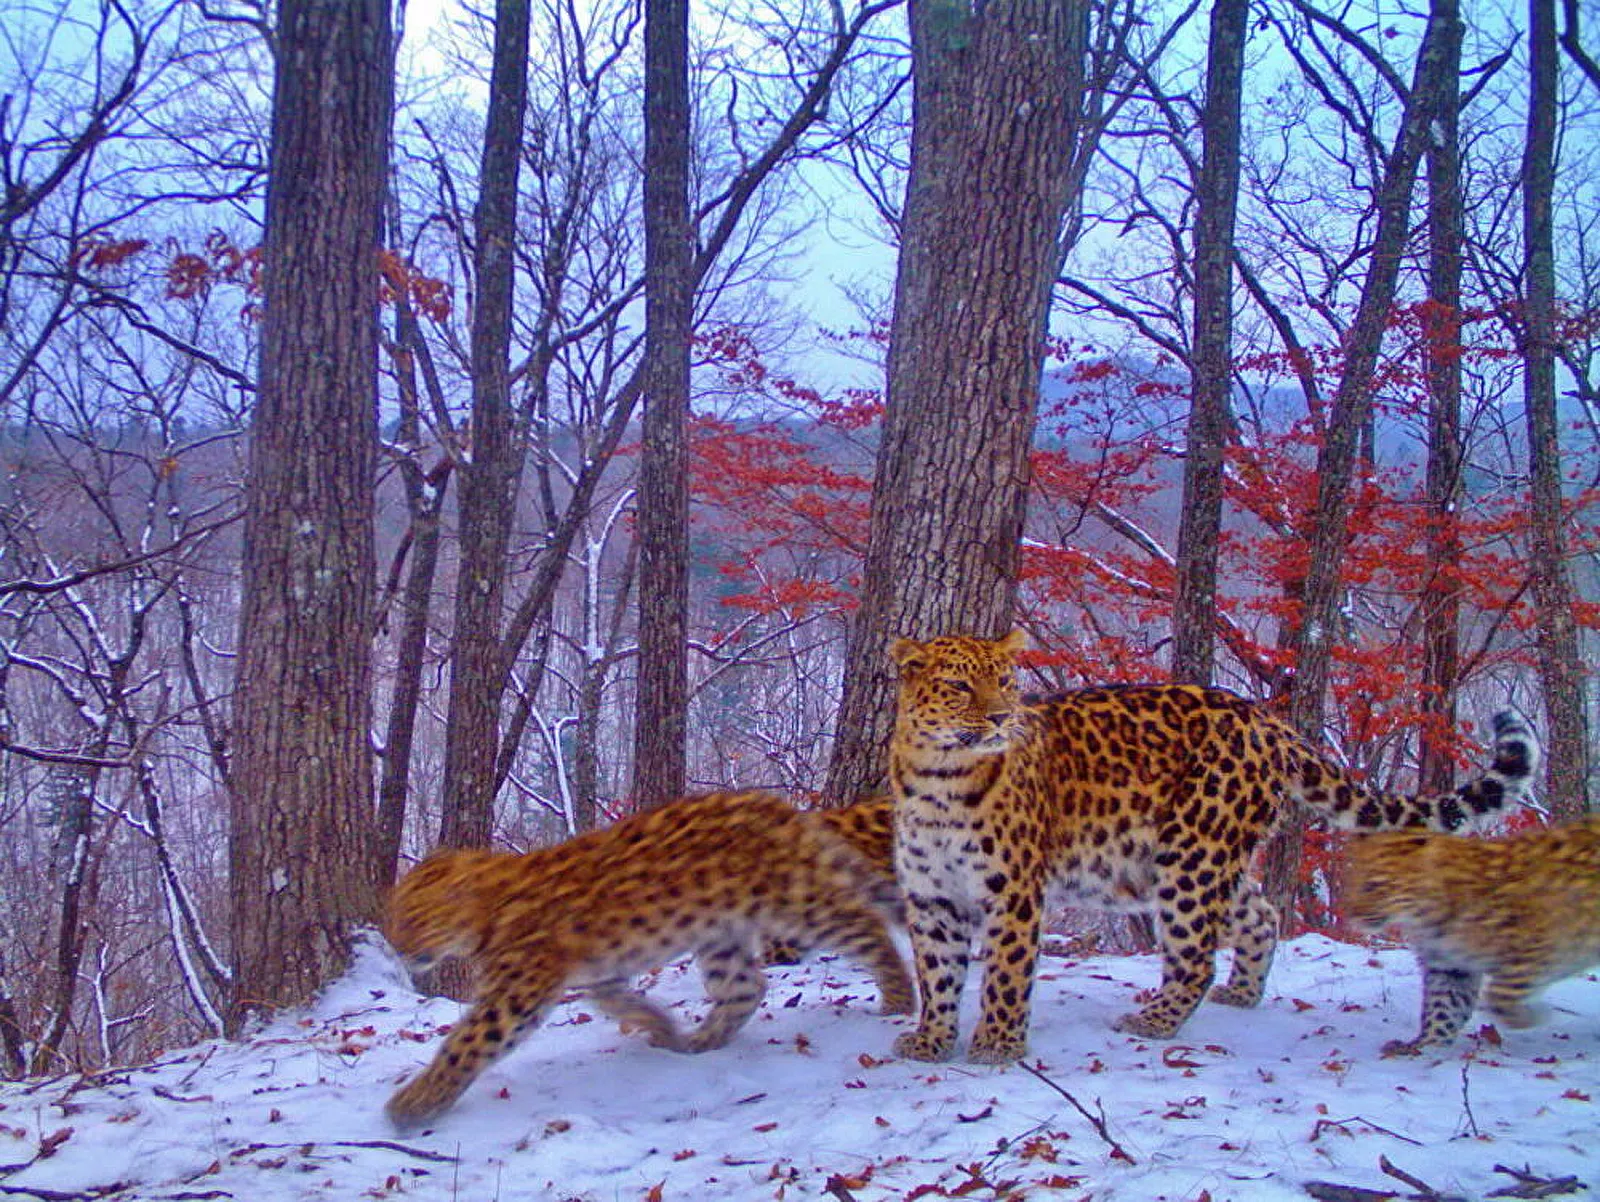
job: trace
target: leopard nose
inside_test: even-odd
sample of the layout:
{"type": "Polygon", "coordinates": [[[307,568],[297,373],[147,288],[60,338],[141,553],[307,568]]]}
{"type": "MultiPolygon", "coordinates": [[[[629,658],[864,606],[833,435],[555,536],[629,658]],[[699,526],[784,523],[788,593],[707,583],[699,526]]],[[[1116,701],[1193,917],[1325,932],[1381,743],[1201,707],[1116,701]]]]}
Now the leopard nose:
{"type": "Polygon", "coordinates": [[[1001,711],[999,712],[992,712],[987,715],[989,722],[997,728],[1002,727],[1011,719],[1011,711],[1001,711]]]}

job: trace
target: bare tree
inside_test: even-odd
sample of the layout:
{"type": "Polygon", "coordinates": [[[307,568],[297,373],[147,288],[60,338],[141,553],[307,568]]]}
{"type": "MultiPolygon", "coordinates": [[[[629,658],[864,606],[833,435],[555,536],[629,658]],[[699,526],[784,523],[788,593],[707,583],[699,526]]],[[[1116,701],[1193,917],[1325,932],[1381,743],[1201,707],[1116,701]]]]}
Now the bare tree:
{"type": "Polygon", "coordinates": [[[693,321],[693,230],[689,211],[690,115],[687,0],[645,0],[644,189],[646,336],[644,363],[643,454],[637,512],[639,531],[639,666],[634,756],[634,794],[642,805],[657,805],[683,793],[686,775],[688,587],[688,433],[691,337],[693,321]]]}
{"type": "Polygon", "coordinates": [[[1348,535],[1351,489],[1362,435],[1369,423],[1374,391],[1374,375],[1410,229],[1410,209],[1415,178],[1436,114],[1447,104],[1455,104],[1455,74],[1445,72],[1451,38],[1459,38],[1459,17],[1453,0],[1435,0],[1417,56],[1412,83],[1406,90],[1401,124],[1385,160],[1375,200],[1376,228],[1358,308],[1340,346],[1343,362],[1339,383],[1330,405],[1317,467],[1317,495],[1311,522],[1309,565],[1302,595],[1302,613],[1295,632],[1295,671],[1289,695],[1290,721],[1313,738],[1319,737],[1332,649],[1337,641],[1341,562],[1348,535]]]}
{"type": "Polygon", "coordinates": [[[392,53],[387,0],[287,0],[278,9],[272,153],[267,202],[265,308],[260,384],[251,435],[231,784],[231,923],[236,969],[228,1026],[237,1031],[250,1015],[305,1000],[347,961],[353,926],[376,918],[370,699],[374,550],[372,510],[376,447],[377,261],[392,87],[392,53]]]}
{"type": "MultiPolygon", "coordinates": [[[[1461,187],[1459,86],[1443,83],[1434,136],[1427,148],[1428,328],[1424,331],[1429,405],[1425,491],[1429,510],[1428,571],[1420,599],[1424,664],[1421,708],[1434,719],[1419,738],[1419,785],[1424,791],[1443,792],[1454,788],[1455,762],[1446,741],[1455,734],[1460,656],[1461,593],[1456,576],[1462,558],[1459,512],[1463,481],[1461,340],[1462,272],[1464,238],[1461,187]]],[[[1441,73],[1447,79],[1459,79],[1461,55],[1460,25],[1452,24],[1443,31],[1441,73]]]]}
{"type": "Polygon", "coordinates": [[[441,843],[446,846],[487,847],[492,837],[501,694],[509,665],[503,641],[506,558],[521,476],[522,448],[511,406],[509,353],[512,317],[518,182],[527,91],[529,8],[527,0],[496,0],[493,58],[472,244],[476,290],[471,343],[472,416],[469,437],[471,452],[461,460],[459,474],[460,565],[457,576],[449,722],[447,727],[441,843]]]}
{"type": "MultiPolygon", "coordinates": [[[[531,299],[514,313],[522,357],[511,366],[512,387],[526,399],[514,418],[532,480],[527,489],[527,546],[499,563],[507,574],[515,557],[519,571],[504,593],[497,675],[485,677],[452,657],[452,682],[476,681],[476,704],[496,711],[495,791],[512,775],[537,703],[556,598],[598,493],[644,392],[638,341],[625,319],[642,294],[635,247],[629,240],[638,179],[624,129],[606,126],[618,97],[632,96],[616,82],[633,42],[636,6],[621,5],[586,18],[570,8],[552,9],[562,29],[551,110],[538,116],[524,153],[535,203],[517,255],[531,299]]],[[[834,7],[832,26],[805,26],[780,48],[797,63],[788,87],[762,101],[759,126],[766,136],[753,141],[742,123],[730,131],[736,142],[717,162],[703,161],[690,280],[703,311],[748,251],[739,240],[762,219],[762,187],[805,151],[810,132],[822,120],[834,81],[857,53],[864,32],[892,0],[861,6],[851,17],[834,7]]],[[[457,185],[440,152],[436,161],[443,226],[466,228],[457,201],[457,185]]],[[[435,414],[440,442],[461,471],[463,439],[446,414],[435,414]]],[[[749,90],[739,84],[729,95],[729,113],[737,113],[749,90]]],[[[492,790],[473,804],[493,805],[492,790]]]]}
{"type": "Polygon", "coordinates": [[[1247,0],[1219,0],[1212,7],[1202,128],[1204,132],[1203,160],[1196,187],[1194,246],[1194,319],[1191,362],[1191,408],[1185,448],[1183,490],[1177,552],[1177,584],[1174,598],[1172,676],[1176,680],[1210,685],[1216,624],[1218,543],[1223,509],[1223,459],[1231,418],[1233,294],[1232,287],[1233,235],[1239,183],[1241,93],[1249,6],[1247,0]]]}
{"type": "Polygon", "coordinates": [[[826,793],[833,802],[851,797],[881,781],[890,719],[887,647],[891,635],[922,637],[955,631],[997,635],[1012,620],[1047,308],[1069,196],[1071,158],[1083,67],[1086,7],[1061,0],[1012,0],[973,7],[967,0],[914,0],[910,12],[914,89],[911,165],[903,211],[884,429],[875,475],[872,525],[859,612],[851,629],[842,699],[826,793]]]}
{"type": "Polygon", "coordinates": [[[1529,0],[1530,66],[1527,137],[1522,173],[1525,288],[1521,337],[1525,376],[1531,498],[1531,562],[1541,680],[1547,715],[1547,801],[1557,814],[1571,818],[1587,810],[1587,727],[1583,689],[1584,676],[1573,613],[1573,592],[1566,564],[1562,483],[1556,400],[1556,305],[1553,200],[1554,196],[1558,94],[1558,52],[1554,0],[1529,0]]]}

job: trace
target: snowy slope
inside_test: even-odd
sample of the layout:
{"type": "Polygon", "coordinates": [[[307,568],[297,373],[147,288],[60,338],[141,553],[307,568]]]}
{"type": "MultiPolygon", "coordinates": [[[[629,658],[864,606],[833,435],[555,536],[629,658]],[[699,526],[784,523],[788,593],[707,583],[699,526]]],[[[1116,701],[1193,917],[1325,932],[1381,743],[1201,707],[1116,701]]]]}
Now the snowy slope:
{"type": "MultiPolygon", "coordinates": [[[[155,1064],[89,1078],[0,1085],[0,1195],[48,1198],[217,1199],[611,1200],[1005,1198],[1252,1200],[1306,1198],[1305,1181],[1415,1193],[1380,1169],[1380,1157],[1442,1193],[1478,1198],[1518,1182],[1496,1165],[1600,1185],[1600,981],[1592,974],[1553,987],[1548,1025],[1497,1037],[1486,1030],[1421,1060],[1382,1060],[1381,1043],[1415,1032],[1419,983],[1410,955],[1304,937],[1283,948],[1259,1011],[1204,1006],[1172,1045],[1117,1035],[1109,1023],[1159,976],[1154,958],[1046,959],[1037,991],[1030,1062],[1043,1072],[890,1060],[892,1036],[910,1020],[876,1017],[870,983],[838,960],[772,970],[768,1004],[729,1048],[692,1058],[653,1049],[572,1001],[483,1078],[429,1130],[400,1138],[381,1114],[388,1093],[429,1058],[458,1005],[419,997],[385,949],[371,947],[307,1014],[282,1020],[249,1042],[204,1044],[155,1064]]],[[[677,964],[662,972],[651,992],[688,1016],[701,1006],[694,970],[677,964]]]]}

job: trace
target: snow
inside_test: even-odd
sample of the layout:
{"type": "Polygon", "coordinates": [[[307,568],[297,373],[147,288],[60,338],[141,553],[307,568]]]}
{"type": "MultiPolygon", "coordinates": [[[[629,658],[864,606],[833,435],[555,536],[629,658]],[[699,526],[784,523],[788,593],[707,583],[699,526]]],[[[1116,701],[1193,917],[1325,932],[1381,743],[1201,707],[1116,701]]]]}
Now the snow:
{"type": "MultiPolygon", "coordinates": [[[[1283,946],[1259,1010],[1203,1005],[1176,1041],[1164,1045],[1114,1033],[1110,1023],[1159,977],[1154,957],[1044,958],[1037,988],[1028,1069],[895,1061],[888,1048],[909,1019],[876,1016],[872,985],[847,962],[824,959],[770,971],[768,1003],[727,1049],[689,1057],[650,1048],[574,998],[474,1084],[456,1107],[419,1133],[399,1135],[381,1113],[390,1092],[431,1057],[458,1004],[419,996],[382,943],[363,944],[351,971],[305,1012],[282,1018],[244,1042],[210,1041],[153,1064],[81,1078],[0,1084],[0,1196],[138,1199],[296,1199],[521,1200],[904,1199],[928,1197],[1199,1201],[1305,1199],[1308,1180],[1414,1194],[1380,1167],[1380,1158],[1442,1193],[1478,1198],[1516,1182],[1498,1166],[1600,1185],[1595,1098],[1600,1091],[1600,979],[1590,973],[1552,986],[1546,1026],[1500,1034],[1476,1021],[1454,1046],[1417,1059],[1381,1059],[1383,1041],[1415,1033],[1420,983],[1410,954],[1305,936],[1283,946]]],[[[704,1007],[694,969],[680,962],[657,973],[651,994],[686,1018],[704,1007]]]]}

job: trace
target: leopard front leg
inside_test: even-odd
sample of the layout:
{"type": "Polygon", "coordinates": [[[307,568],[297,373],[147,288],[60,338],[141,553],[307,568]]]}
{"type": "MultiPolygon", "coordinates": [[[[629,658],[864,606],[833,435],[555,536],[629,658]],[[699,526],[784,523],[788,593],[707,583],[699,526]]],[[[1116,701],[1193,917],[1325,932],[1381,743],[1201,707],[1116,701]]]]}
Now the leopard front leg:
{"type": "Polygon", "coordinates": [[[484,974],[479,998],[466,1016],[452,1027],[443,1044],[427,1067],[392,1096],[385,1107],[390,1120],[401,1130],[413,1128],[447,1110],[487,1067],[506,1052],[520,1036],[540,1023],[559,997],[563,974],[528,963],[514,963],[484,974]]]}
{"type": "Polygon", "coordinates": [[[1476,1002],[1482,974],[1470,969],[1432,966],[1423,962],[1423,1000],[1421,1025],[1417,1037],[1411,1041],[1395,1040],[1386,1043],[1381,1051],[1384,1056],[1417,1056],[1426,1045],[1449,1043],[1466,1023],[1476,1002]]]}
{"type": "Polygon", "coordinates": [[[1041,886],[1011,877],[1001,883],[1002,873],[991,879],[991,887],[998,886],[987,907],[982,946],[984,969],[981,1013],[969,1048],[969,1058],[976,1063],[1003,1064],[1013,1063],[1025,1054],[1031,1015],[1031,994],[1039,949],[1043,896],[1041,886]]]}
{"type": "Polygon", "coordinates": [[[1165,1039],[1174,1036],[1207,993],[1215,974],[1215,956],[1236,891],[1225,886],[1230,873],[1219,868],[1215,874],[1223,879],[1226,902],[1217,900],[1217,893],[1198,884],[1210,853],[1206,847],[1183,832],[1162,837],[1163,847],[1189,849],[1171,853],[1158,867],[1157,896],[1157,926],[1162,958],[1162,984],[1152,999],[1140,1010],[1115,1020],[1115,1030],[1146,1038],[1165,1039]]]}
{"type": "Polygon", "coordinates": [[[907,898],[908,919],[920,1007],[917,1029],[901,1034],[894,1043],[894,1054],[913,1060],[932,1061],[948,1060],[954,1051],[961,995],[966,980],[973,922],[951,899],[909,892],[907,898]]]}

